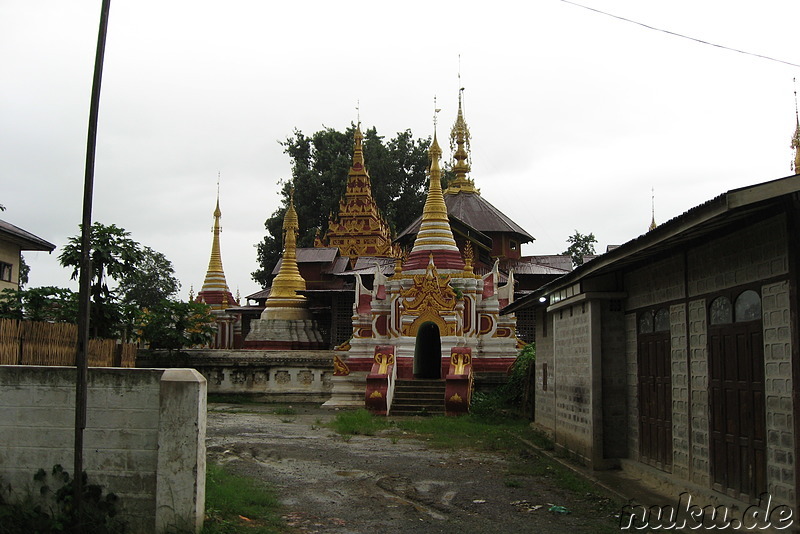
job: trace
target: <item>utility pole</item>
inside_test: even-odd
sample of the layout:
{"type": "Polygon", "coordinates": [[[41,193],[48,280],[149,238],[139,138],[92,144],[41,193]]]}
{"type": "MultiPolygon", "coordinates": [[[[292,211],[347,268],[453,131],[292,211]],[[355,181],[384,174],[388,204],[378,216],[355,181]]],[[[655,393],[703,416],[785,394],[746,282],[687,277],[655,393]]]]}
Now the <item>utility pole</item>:
{"type": "Polygon", "coordinates": [[[95,61],[88,128],[81,235],[81,250],[79,288],[78,335],[76,361],[77,378],[76,382],[74,452],[74,470],[73,474],[74,488],[73,499],[80,532],[83,522],[83,434],[86,427],[87,397],[87,371],[89,334],[90,298],[89,293],[92,273],[90,244],[92,220],[92,207],[95,157],[100,93],[110,0],[102,0],[101,14],[95,61]]]}

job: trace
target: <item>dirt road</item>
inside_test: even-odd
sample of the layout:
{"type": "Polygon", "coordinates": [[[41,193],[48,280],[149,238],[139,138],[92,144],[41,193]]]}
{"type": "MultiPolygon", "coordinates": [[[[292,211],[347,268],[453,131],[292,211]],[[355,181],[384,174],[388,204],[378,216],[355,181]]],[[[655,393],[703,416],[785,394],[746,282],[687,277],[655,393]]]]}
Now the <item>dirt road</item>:
{"type": "Polygon", "coordinates": [[[462,450],[456,452],[433,449],[421,440],[392,435],[342,437],[324,425],[335,413],[319,409],[295,407],[290,415],[277,415],[273,406],[235,406],[209,405],[207,444],[209,460],[222,463],[234,472],[266,480],[276,488],[286,509],[287,524],[300,532],[413,534],[418,533],[476,534],[513,532],[558,533],[619,532],[609,501],[595,496],[578,495],[558,487],[554,481],[543,476],[509,474],[510,459],[497,454],[462,450]]]}

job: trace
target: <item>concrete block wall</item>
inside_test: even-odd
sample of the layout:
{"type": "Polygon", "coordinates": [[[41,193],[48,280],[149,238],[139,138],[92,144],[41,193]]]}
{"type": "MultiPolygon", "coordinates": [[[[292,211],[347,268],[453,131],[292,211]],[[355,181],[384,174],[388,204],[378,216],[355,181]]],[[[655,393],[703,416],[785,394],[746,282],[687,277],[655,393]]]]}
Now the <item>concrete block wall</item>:
{"type": "Polygon", "coordinates": [[[687,316],[686,305],[682,303],[670,306],[671,380],[672,412],[672,445],[673,449],[672,468],[674,475],[683,479],[688,479],[690,467],[689,414],[689,399],[690,378],[688,354],[687,316]]]}
{"type": "Polygon", "coordinates": [[[793,390],[791,364],[791,323],[789,283],[785,281],[762,286],[762,306],[764,354],[764,372],[766,411],[767,451],[767,477],[768,491],[778,501],[791,504],[795,502],[795,454],[794,417],[792,399],[793,390]]]}
{"type": "Polygon", "coordinates": [[[692,249],[687,253],[688,263],[688,296],[693,297],[763,280],[788,273],[788,263],[787,232],[785,215],[781,214],[753,224],[692,249]]]}
{"type": "Polygon", "coordinates": [[[627,458],[639,460],[639,410],[638,395],[637,318],[636,313],[625,314],[624,328],[625,332],[625,346],[627,391],[627,424],[628,428],[627,435],[627,458]]]}
{"type": "Polygon", "coordinates": [[[645,267],[627,273],[624,278],[624,286],[628,296],[625,309],[632,310],[675,300],[682,299],[685,295],[684,259],[682,254],[676,254],[670,257],[650,263],[645,267]]]}
{"type": "Polygon", "coordinates": [[[554,374],[556,378],[555,391],[555,440],[556,446],[566,448],[581,457],[587,463],[591,463],[593,456],[594,420],[592,410],[592,394],[591,315],[587,306],[576,304],[553,311],[554,360],[555,364],[554,374]]]}
{"type": "Polygon", "coordinates": [[[700,299],[688,302],[689,339],[690,385],[691,404],[689,413],[691,438],[691,447],[690,480],[704,486],[710,486],[709,416],[708,375],[708,344],[706,310],[706,299],[700,299]]]}
{"type": "Polygon", "coordinates": [[[627,362],[626,357],[625,318],[621,308],[621,302],[617,300],[606,300],[597,304],[602,311],[601,343],[602,406],[603,436],[603,454],[605,458],[619,458],[627,456],[627,378],[626,374],[627,362]]]}
{"type": "Polygon", "coordinates": [[[550,431],[555,428],[555,394],[556,379],[554,375],[553,344],[553,314],[545,313],[543,309],[538,309],[536,319],[536,390],[535,423],[550,431]]]}
{"type": "MultiPolygon", "coordinates": [[[[102,485],[105,491],[118,494],[122,512],[133,533],[159,533],[169,528],[199,531],[204,515],[206,382],[197,372],[189,369],[139,369],[93,368],[89,370],[87,424],[84,434],[84,467],[90,482],[102,485]]],[[[74,443],[75,369],[67,367],[0,366],[0,476],[4,485],[21,495],[32,488],[32,476],[40,467],[48,471],[58,463],[71,473],[74,463],[74,443]]]]}

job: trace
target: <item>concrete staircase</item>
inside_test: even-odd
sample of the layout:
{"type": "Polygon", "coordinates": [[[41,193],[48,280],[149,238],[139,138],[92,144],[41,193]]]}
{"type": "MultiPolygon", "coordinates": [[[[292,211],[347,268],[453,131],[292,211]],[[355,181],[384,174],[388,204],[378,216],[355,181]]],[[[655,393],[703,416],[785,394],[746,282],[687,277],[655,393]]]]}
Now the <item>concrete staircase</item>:
{"type": "Polygon", "coordinates": [[[395,383],[394,395],[389,415],[394,416],[425,415],[444,415],[445,411],[444,401],[445,393],[445,379],[436,380],[418,379],[409,380],[397,379],[395,383]]]}

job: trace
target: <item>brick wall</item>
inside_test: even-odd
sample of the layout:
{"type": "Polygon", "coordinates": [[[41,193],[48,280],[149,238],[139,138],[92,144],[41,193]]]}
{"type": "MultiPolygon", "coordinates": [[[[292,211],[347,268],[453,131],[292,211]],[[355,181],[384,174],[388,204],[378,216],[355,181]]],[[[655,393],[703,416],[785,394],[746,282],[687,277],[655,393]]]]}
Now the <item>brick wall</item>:
{"type": "Polygon", "coordinates": [[[764,353],[764,362],[767,444],[767,478],[768,490],[775,499],[788,503],[793,503],[795,498],[795,479],[794,436],[793,427],[794,417],[792,403],[791,334],[789,282],[782,282],[762,286],[762,305],[764,353]]]}
{"type": "MultiPolygon", "coordinates": [[[[192,369],[115,369],[93,368],[89,370],[87,424],[84,434],[84,468],[91,481],[118,495],[123,517],[129,522],[131,532],[149,534],[171,528],[188,530],[199,529],[203,520],[205,487],[205,428],[206,400],[205,380],[192,369]]],[[[58,463],[71,473],[74,463],[74,432],[75,368],[62,367],[0,366],[0,478],[21,497],[32,484],[33,474],[41,468],[48,472],[58,463]]]]}

